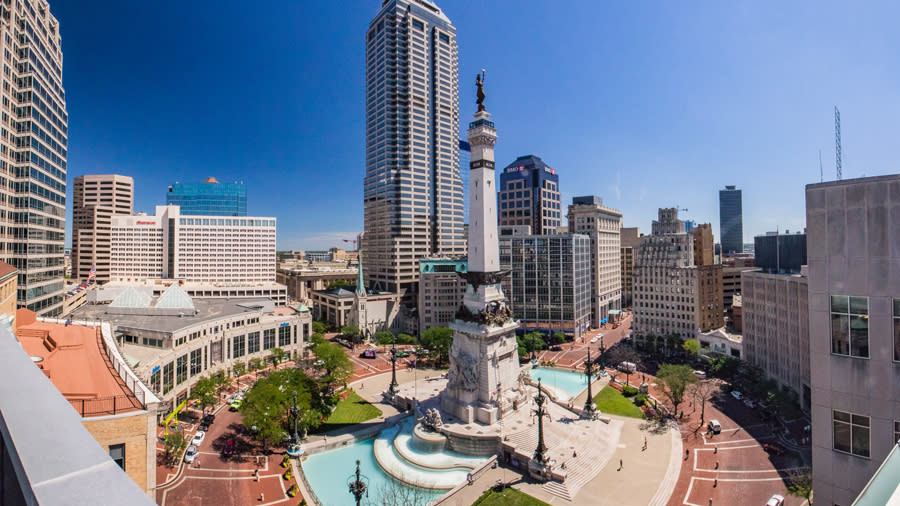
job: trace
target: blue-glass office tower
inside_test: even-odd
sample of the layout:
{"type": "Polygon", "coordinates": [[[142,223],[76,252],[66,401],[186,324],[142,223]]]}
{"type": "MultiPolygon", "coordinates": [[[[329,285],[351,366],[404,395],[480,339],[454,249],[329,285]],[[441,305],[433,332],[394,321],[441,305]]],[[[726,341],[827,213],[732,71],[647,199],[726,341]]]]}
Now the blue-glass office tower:
{"type": "Polygon", "coordinates": [[[180,205],[181,215],[232,216],[247,216],[247,199],[246,188],[243,182],[227,183],[221,183],[211,177],[202,183],[176,183],[169,187],[166,199],[167,205],[180,205]]]}
{"type": "Polygon", "coordinates": [[[743,251],[742,206],[742,191],[736,188],[736,186],[730,185],[719,191],[720,209],[720,235],[721,247],[723,255],[738,253],[743,251]]]}
{"type": "Polygon", "coordinates": [[[459,69],[455,27],[435,4],[427,0],[385,0],[366,31],[366,170],[364,182],[364,237],[362,249],[367,286],[398,293],[416,292],[418,286],[420,259],[432,256],[456,256],[465,254],[463,193],[459,160],[459,69]]]}
{"type": "Polygon", "coordinates": [[[459,159],[460,175],[462,180],[463,196],[464,218],[464,223],[469,224],[469,188],[470,174],[469,167],[471,160],[471,149],[469,143],[466,141],[461,139],[459,143],[459,159]]]}
{"type": "Polygon", "coordinates": [[[559,189],[559,178],[555,171],[534,154],[519,157],[505,168],[501,174],[498,195],[498,204],[499,208],[498,219],[500,226],[517,225],[530,225],[532,234],[537,235],[555,234],[561,223],[561,199],[559,189]]]}

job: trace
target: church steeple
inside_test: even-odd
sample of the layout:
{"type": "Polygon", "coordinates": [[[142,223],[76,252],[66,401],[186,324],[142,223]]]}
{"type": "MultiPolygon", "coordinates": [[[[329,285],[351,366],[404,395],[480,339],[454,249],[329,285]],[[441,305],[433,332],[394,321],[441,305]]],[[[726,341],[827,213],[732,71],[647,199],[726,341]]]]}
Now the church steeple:
{"type": "Polygon", "coordinates": [[[367,295],[365,287],[363,268],[361,247],[358,251],[358,272],[356,284],[356,294],[360,297],[366,297],[367,295]]]}

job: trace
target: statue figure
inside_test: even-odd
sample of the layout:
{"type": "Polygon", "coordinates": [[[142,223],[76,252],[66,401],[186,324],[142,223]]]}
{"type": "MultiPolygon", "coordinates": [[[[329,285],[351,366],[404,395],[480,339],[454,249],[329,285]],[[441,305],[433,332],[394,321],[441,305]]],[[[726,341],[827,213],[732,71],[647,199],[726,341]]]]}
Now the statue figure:
{"type": "Polygon", "coordinates": [[[484,68],[481,75],[476,75],[477,97],[478,112],[485,111],[484,101],[485,95],[483,88],[484,82],[484,68]]]}
{"type": "Polygon", "coordinates": [[[443,424],[441,416],[437,409],[432,408],[427,410],[424,416],[420,420],[421,424],[427,431],[432,432],[438,432],[440,428],[443,424]]]}

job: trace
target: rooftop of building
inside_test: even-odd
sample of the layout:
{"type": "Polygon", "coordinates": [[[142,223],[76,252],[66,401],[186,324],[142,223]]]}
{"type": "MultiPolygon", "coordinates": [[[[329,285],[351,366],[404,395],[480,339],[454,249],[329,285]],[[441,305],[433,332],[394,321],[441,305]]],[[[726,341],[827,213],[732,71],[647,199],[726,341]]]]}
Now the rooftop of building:
{"type": "Polygon", "coordinates": [[[99,327],[38,320],[35,313],[26,309],[19,309],[16,314],[17,326],[17,337],[25,351],[68,401],[96,400],[108,398],[127,398],[133,401],[132,405],[123,404],[125,411],[142,409],[134,394],[124,384],[107,356],[102,344],[99,327]]]}
{"type": "Polygon", "coordinates": [[[555,170],[549,166],[539,157],[535,155],[521,155],[503,169],[502,176],[507,174],[515,176],[517,172],[523,172],[526,170],[536,170],[545,169],[549,176],[557,176],[555,170]]]}
{"type": "Polygon", "coordinates": [[[467,272],[467,259],[465,258],[460,259],[442,258],[424,258],[420,260],[420,272],[423,273],[446,272],[467,272]]]}
{"type": "Polygon", "coordinates": [[[824,182],[809,184],[805,185],[807,190],[848,185],[853,184],[867,184],[872,183],[895,182],[900,181],[900,174],[892,174],[890,175],[874,176],[839,180],[824,182]]]}
{"type": "Polygon", "coordinates": [[[895,506],[900,505],[900,446],[894,444],[892,449],[861,493],[852,504],[852,506],[895,506]]]}
{"type": "MultiPolygon", "coordinates": [[[[215,298],[192,298],[195,313],[175,314],[155,314],[150,311],[139,314],[129,313],[109,304],[89,303],[73,311],[70,316],[73,319],[93,321],[99,320],[111,323],[115,326],[166,333],[174,333],[201,324],[246,313],[276,316],[285,316],[283,309],[293,312],[290,308],[280,308],[276,309],[273,302],[266,298],[243,298],[237,299],[215,298]]],[[[151,300],[151,309],[155,302],[151,300]]]]}
{"type": "Polygon", "coordinates": [[[17,273],[17,269],[13,266],[5,262],[0,261],[0,281],[4,280],[14,274],[17,273]]]}

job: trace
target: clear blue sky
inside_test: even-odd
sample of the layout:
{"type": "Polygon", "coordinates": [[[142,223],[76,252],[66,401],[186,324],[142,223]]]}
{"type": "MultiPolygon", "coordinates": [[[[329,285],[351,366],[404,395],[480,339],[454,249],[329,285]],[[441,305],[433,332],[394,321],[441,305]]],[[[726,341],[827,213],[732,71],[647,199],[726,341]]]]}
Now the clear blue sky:
{"type": "MultiPolygon", "coordinates": [[[[565,205],[576,195],[595,194],[623,212],[625,225],[648,230],[657,208],[677,205],[690,209],[681,216],[712,224],[718,241],[718,190],[731,183],[744,190],[744,241],[774,228],[797,230],[804,225],[804,184],[819,181],[818,152],[821,148],[826,180],[834,178],[833,105],[841,107],[845,178],[896,173],[900,164],[900,68],[898,64],[900,4],[896,2],[635,2],[483,0],[443,0],[438,3],[458,29],[463,126],[474,111],[474,74],[487,67],[486,103],[498,127],[497,162],[501,166],[524,154],[537,154],[558,171],[565,205]]],[[[279,218],[278,249],[329,247],[363,229],[365,30],[380,6],[380,0],[331,2],[271,1],[252,3],[237,0],[132,2],[81,0],[51,0],[51,10],[61,22],[69,118],[69,177],[89,173],[119,173],[135,177],[137,210],[152,212],[173,181],[242,180],[248,183],[248,213],[279,218]]]]}

